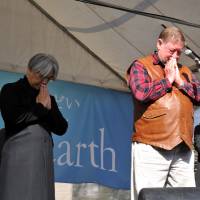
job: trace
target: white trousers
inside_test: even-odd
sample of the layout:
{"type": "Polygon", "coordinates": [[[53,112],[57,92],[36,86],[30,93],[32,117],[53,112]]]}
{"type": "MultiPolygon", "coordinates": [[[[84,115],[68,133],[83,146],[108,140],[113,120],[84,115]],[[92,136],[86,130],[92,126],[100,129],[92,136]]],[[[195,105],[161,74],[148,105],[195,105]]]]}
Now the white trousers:
{"type": "Polygon", "coordinates": [[[171,150],[166,150],[158,148],[153,147],[145,144],[134,142],[132,145],[132,158],[131,181],[131,200],[137,200],[139,192],[142,188],[163,187],[195,187],[194,166],[194,152],[188,149],[184,143],[179,144],[178,146],[171,150]]]}

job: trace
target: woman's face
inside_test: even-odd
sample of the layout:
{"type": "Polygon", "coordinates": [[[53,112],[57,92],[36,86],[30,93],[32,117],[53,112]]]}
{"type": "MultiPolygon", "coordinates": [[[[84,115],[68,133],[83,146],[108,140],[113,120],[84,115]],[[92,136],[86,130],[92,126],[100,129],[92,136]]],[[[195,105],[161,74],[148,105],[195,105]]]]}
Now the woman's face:
{"type": "Polygon", "coordinates": [[[34,88],[39,90],[42,84],[43,84],[47,85],[49,81],[54,79],[53,75],[51,74],[47,75],[49,76],[43,77],[40,73],[32,71],[29,68],[27,71],[27,74],[26,74],[29,84],[34,88]]]}

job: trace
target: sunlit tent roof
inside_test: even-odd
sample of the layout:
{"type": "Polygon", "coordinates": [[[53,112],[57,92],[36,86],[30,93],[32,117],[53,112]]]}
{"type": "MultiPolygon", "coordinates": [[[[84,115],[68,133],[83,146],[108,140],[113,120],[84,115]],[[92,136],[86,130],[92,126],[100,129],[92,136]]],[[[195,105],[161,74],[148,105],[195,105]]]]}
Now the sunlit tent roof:
{"type": "MultiPolygon", "coordinates": [[[[198,55],[200,55],[200,29],[193,27],[151,18],[126,12],[84,3],[73,0],[4,0],[0,0],[0,22],[1,26],[0,33],[0,46],[1,50],[0,57],[0,70],[19,72],[24,72],[29,58],[34,54],[40,52],[46,52],[54,55],[58,60],[60,64],[60,68],[59,79],[63,80],[92,85],[119,90],[128,91],[124,78],[125,73],[131,62],[138,57],[151,53],[155,48],[156,39],[158,35],[163,28],[162,23],[166,26],[174,25],[180,27],[185,34],[188,46],[198,55]]],[[[105,2],[145,12],[168,16],[188,21],[196,24],[200,24],[199,9],[200,11],[200,0],[113,0],[106,0],[105,2]]],[[[195,66],[195,61],[183,54],[181,62],[191,67],[195,66]]]]}

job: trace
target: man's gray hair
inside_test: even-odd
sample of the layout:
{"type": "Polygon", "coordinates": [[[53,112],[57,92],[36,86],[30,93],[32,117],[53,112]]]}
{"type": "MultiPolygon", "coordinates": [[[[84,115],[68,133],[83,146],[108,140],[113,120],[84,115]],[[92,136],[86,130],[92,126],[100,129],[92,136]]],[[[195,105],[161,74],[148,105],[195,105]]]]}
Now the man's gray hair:
{"type": "Polygon", "coordinates": [[[185,38],[183,33],[182,30],[176,27],[172,26],[173,27],[169,27],[165,28],[161,33],[160,32],[159,39],[161,39],[166,42],[171,41],[176,41],[174,42],[181,41],[184,43],[185,43],[185,38]]]}
{"type": "Polygon", "coordinates": [[[31,58],[28,63],[28,68],[32,71],[40,74],[44,78],[51,74],[53,77],[53,79],[57,79],[56,78],[58,74],[59,69],[59,65],[56,59],[51,55],[43,53],[38,53],[31,58]]]}

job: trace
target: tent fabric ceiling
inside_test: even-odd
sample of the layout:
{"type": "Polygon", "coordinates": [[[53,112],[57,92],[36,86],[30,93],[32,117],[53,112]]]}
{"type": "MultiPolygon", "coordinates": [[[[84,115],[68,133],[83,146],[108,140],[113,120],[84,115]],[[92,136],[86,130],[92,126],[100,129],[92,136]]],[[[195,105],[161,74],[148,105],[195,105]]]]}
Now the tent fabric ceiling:
{"type": "Polygon", "coordinates": [[[57,58],[60,65],[59,79],[79,83],[94,85],[101,87],[117,89],[119,88],[119,82],[123,85],[118,77],[110,71],[105,63],[92,53],[75,38],[70,34],[63,31],[39,10],[28,1],[24,0],[12,1],[14,0],[0,0],[0,23],[1,27],[0,31],[1,35],[0,40],[1,45],[0,64],[0,69],[3,70],[15,72],[25,72],[25,68],[30,57],[36,53],[41,52],[46,52],[52,54],[57,58]]]}
{"type": "MultiPolygon", "coordinates": [[[[53,54],[59,61],[61,68],[59,78],[64,80],[93,85],[108,88],[127,91],[128,89],[123,79],[126,70],[134,59],[148,54],[154,51],[157,36],[163,28],[161,25],[171,26],[172,23],[161,20],[146,17],[108,8],[83,3],[73,0],[61,0],[57,1],[53,0],[19,0],[15,2],[12,0],[1,0],[0,5],[1,12],[0,23],[4,29],[1,32],[2,55],[0,55],[0,69],[6,70],[23,71],[28,58],[34,53],[44,51],[53,54]],[[38,7],[33,6],[35,3],[38,7]],[[45,16],[43,11],[47,14],[45,16]]],[[[168,16],[199,24],[200,20],[199,16],[200,4],[200,0],[167,0],[106,0],[106,2],[136,10],[168,16]]],[[[187,45],[200,56],[200,29],[178,24],[174,24],[182,29],[186,37],[187,45]]],[[[194,61],[184,55],[181,58],[181,62],[189,66],[195,65],[194,61]]]]}

